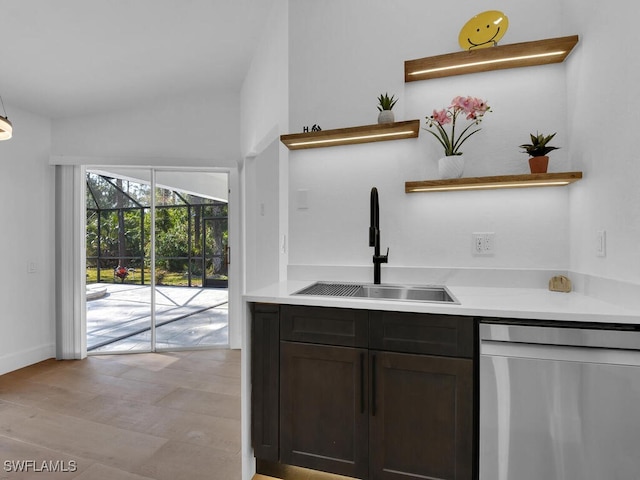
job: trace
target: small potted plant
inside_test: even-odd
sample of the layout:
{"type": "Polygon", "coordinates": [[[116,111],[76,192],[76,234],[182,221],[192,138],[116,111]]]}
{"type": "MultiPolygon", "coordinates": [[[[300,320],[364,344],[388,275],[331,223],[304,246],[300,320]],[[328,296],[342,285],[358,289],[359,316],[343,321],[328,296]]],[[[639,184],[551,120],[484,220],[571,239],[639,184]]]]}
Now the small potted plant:
{"type": "Polygon", "coordinates": [[[394,94],[390,98],[386,92],[384,95],[382,93],[378,98],[379,104],[378,108],[379,112],[378,121],[379,124],[390,123],[394,123],[394,115],[392,109],[396,103],[398,99],[394,99],[394,94]]]}
{"type": "Polygon", "coordinates": [[[555,136],[557,132],[547,135],[536,133],[536,135],[530,133],[531,143],[529,144],[523,144],[519,147],[524,149],[524,153],[530,154],[529,163],[531,173],[546,173],[547,171],[549,158],[547,154],[554,150],[559,149],[558,147],[547,145],[550,140],[555,136]]]}

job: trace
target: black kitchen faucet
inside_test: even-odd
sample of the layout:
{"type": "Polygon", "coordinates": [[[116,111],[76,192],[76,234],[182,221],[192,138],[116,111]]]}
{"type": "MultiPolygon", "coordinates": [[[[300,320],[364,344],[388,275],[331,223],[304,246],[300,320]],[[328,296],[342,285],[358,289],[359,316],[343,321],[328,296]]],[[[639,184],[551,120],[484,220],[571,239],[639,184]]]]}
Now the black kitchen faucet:
{"type": "Polygon", "coordinates": [[[370,205],[370,217],[369,240],[369,246],[374,248],[373,262],[374,266],[374,284],[381,284],[381,263],[387,263],[388,261],[389,248],[388,247],[386,255],[380,255],[380,240],[379,217],[379,207],[378,192],[376,187],[371,188],[370,205]]]}

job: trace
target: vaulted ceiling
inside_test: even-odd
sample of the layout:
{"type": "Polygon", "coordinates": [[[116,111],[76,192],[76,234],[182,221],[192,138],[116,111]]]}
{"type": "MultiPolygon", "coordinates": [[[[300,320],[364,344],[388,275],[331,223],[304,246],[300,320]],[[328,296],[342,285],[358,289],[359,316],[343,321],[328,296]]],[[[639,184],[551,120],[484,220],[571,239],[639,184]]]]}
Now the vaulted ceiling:
{"type": "Polygon", "coordinates": [[[53,118],[88,115],[115,110],[165,97],[210,89],[238,92],[248,69],[260,35],[266,27],[266,18],[274,0],[0,0],[0,30],[3,40],[3,48],[0,54],[0,93],[5,103],[53,118]]]}

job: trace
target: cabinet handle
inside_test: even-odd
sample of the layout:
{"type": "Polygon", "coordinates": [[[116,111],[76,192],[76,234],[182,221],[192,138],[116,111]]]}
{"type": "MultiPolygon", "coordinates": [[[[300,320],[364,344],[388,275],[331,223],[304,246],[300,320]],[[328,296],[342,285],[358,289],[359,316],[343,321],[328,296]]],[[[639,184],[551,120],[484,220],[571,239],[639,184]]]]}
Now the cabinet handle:
{"type": "Polygon", "coordinates": [[[360,401],[361,411],[362,415],[365,411],[365,357],[365,353],[360,353],[360,383],[361,397],[360,401]]]}
{"type": "Polygon", "coordinates": [[[372,356],[372,373],[371,377],[372,393],[372,400],[371,409],[372,417],[376,415],[377,406],[376,391],[377,390],[376,385],[376,356],[374,353],[372,356]]]}

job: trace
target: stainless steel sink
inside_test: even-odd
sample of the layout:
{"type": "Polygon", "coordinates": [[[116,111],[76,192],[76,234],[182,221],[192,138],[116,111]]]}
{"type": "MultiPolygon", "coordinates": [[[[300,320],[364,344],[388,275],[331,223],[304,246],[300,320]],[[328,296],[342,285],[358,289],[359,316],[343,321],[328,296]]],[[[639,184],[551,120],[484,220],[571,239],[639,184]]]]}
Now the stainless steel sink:
{"type": "Polygon", "coordinates": [[[424,286],[359,284],[327,282],[317,282],[307,287],[294,293],[294,295],[308,295],[342,297],[364,298],[384,300],[460,304],[445,286],[424,286]]]}
{"type": "Polygon", "coordinates": [[[457,303],[452,296],[444,286],[413,286],[391,285],[363,285],[353,297],[363,297],[375,299],[398,300],[422,302],[436,302],[457,303]]]}

